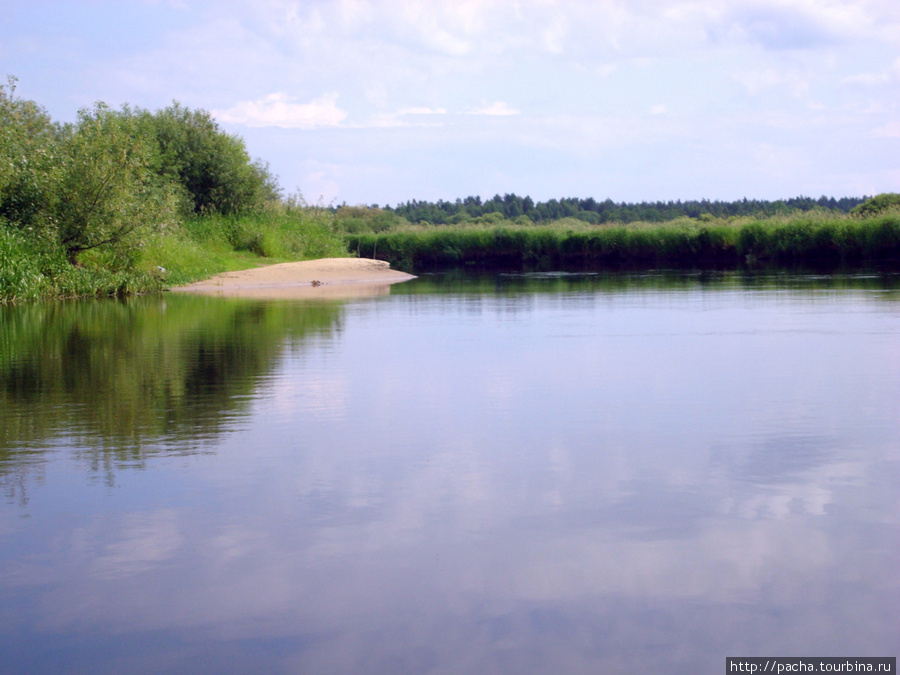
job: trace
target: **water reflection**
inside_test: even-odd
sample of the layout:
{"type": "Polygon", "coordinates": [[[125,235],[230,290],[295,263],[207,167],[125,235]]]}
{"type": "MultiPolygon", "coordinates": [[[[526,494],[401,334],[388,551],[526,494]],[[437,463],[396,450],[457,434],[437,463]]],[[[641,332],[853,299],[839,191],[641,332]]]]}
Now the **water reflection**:
{"type": "MultiPolygon", "coordinates": [[[[246,415],[260,380],[274,369],[286,348],[297,347],[314,336],[329,335],[340,329],[340,305],[333,303],[266,303],[178,296],[166,298],[135,298],[127,300],[0,306],[0,481],[26,466],[31,471],[47,449],[62,445],[97,472],[105,472],[111,481],[115,467],[138,468],[153,454],[188,454],[212,449],[220,432],[246,415]]],[[[4,483],[21,493],[22,477],[4,483]]]]}
{"type": "MultiPolygon", "coordinates": [[[[413,283],[381,299],[334,306],[331,321],[303,323],[304,306],[242,305],[258,319],[202,319],[194,306],[191,320],[225,327],[215,340],[244,342],[236,354],[254,352],[256,326],[271,326],[268,356],[239,376],[239,357],[215,371],[234,395],[220,394],[217,426],[202,455],[159,454],[139,472],[120,463],[115,490],[85,484],[81,436],[60,433],[25,506],[8,503],[0,512],[0,643],[15,671],[140,672],[203,670],[217,672],[721,672],[726,655],[895,655],[900,621],[900,500],[900,419],[900,314],[884,289],[799,287],[752,290],[691,282],[678,287],[596,287],[596,280],[522,279],[523,284],[568,284],[549,293],[514,285],[498,292],[436,279],[427,293],[413,283]]],[[[154,447],[176,448],[181,436],[149,427],[154,447]]],[[[10,461],[24,463],[24,441],[10,461]]],[[[56,429],[75,425],[61,413],[56,429]]],[[[128,446],[124,433],[105,442],[128,446]]],[[[182,426],[188,442],[196,425],[182,426]]]]}

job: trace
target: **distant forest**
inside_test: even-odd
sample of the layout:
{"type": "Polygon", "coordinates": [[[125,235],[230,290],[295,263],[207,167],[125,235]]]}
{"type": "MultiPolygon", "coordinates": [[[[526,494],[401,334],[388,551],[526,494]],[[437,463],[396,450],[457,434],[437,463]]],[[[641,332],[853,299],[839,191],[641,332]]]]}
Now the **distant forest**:
{"type": "Polygon", "coordinates": [[[629,203],[616,203],[611,200],[599,201],[592,198],[564,198],[535,203],[529,196],[523,197],[513,194],[497,195],[486,201],[472,196],[452,201],[429,202],[412,200],[394,207],[386,206],[384,210],[391,211],[413,223],[426,222],[433,224],[457,224],[496,213],[506,219],[515,220],[525,216],[533,222],[549,221],[570,217],[594,224],[613,222],[666,222],[682,217],[700,218],[757,217],[769,217],[800,211],[823,209],[845,213],[865,201],[866,197],[837,199],[823,196],[818,199],[803,196],[791,199],[772,201],[744,199],[732,202],[703,200],[629,203]]]}

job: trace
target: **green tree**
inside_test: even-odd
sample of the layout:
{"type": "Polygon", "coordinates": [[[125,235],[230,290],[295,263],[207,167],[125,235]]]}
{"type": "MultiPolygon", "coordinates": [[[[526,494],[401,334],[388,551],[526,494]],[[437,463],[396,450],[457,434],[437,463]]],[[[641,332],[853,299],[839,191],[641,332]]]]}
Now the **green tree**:
{"type": "Polygon", "coordinates": [[[267,165],[258,161],[252,162],[242,139],[238,136],[224,133],[206,110],[191,110],[174,101],[171,106],[153,113],[141,111],[141,125],[155,140],[157,148],[154,168],[160,175],[178,184],[191,208],[196,214],[213,212],[228,215],[255,210],[280,197],[281,192],[276,179],[270,172],[267,165]]]}
{"type": "Polygon", "coordinates": [[[9,226],[24,229],[41,225],[47,215],[47,208],[55,188],[55,178],[57,171],[60,127],[54,123],[44,109],[32,101],[15,98],[16,78],[9,76],[7,85],[0,85],[0,219],[5,220],[9,226]]]}
{"type": "Polygon", "coordinates": [[[175,203],[171,190],[157,180],[151,169],[154,149],[151,139],[141,131],[134,115],[126,108],[121,112],[112,111],[102,103],[97,103],[93,108],[80,111],[76,123],[65,127],[61,139],[59,175],[51,211],[57,240],[69,261],[75,264],[79,253],[99,247],[116,245],[124,254],[131,245],[139,243],[136,235],[146,228],[163,228],[171,223],[175,203]]]}
{"type": "Polygon", "coordinates": [[[862,216],[872,216],[877,215],[887,210],[900,208],[900,194],[894,193],[882,193],[865,201],[851,210],[851,214],[862,216]]]}

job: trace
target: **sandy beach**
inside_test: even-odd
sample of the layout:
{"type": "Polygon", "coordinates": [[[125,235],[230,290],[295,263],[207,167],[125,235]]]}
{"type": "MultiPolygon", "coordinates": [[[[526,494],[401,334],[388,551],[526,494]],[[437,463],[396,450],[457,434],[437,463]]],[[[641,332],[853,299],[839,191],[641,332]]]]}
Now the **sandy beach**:
{"type": "Polygon", "coordinates": [[[315,260],[278,264],[252,269],[223,273],[206,280],[170,289],[171,291],[237,297],[284,299],[295,298],[343,298],[385,295],[390,292],[390,285],[416,278],[412,275],[390,269],[389,263],[377,260],[356,258],[328,258],[315,260]]]}

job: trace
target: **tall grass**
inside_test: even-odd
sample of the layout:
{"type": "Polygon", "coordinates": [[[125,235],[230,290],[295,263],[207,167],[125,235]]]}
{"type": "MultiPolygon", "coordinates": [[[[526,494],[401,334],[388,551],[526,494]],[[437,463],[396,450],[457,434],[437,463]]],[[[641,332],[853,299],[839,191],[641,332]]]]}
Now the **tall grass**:
{"type": "Polygon", "coordinates": [[[0,221],[0,300],[14,301],[34,299],[44,294],[48,281],[42,272],[39,255],[18,232],[7,228],[0,221]]]}
{"type": "Polygon", "coordinates": [[[346,236],[349,250],[361,256],[386,260],[398,267],[412,271],[447,266],[473,266],[484,269],[576,269],[633,266],[704,267],[735,267],[760,263],[784,265],[900,265],[900,213],[894,212],[875,217],[861,218],[828,214],[805,214],[761,220],[696,220],[684,218],[666,223],[591,226],[568,219],[550,225],[516,226],[508,222],[493,227],[477,226],[406,227],[386,232],[353,233],[346,236]]]}
{"type": "Polygon", "coordinates": [[[0,303],[58,297],[120,296],[151,292],[205,278],[221,272],[278,262],[347,255],[346,244],[335,228],[333,216],[327,210],[287,205],[274,206],[261,212],[240,216],[209,215],[192,217],[159,231],[145,233],[134,246],[98,248],[81,253],[74,267],[61,250],[29,241],[23,233],[0,222],[0,303]]]}
{"type": "Polygon", "coordinates": [[[187,221],[186,227],[198,241],[224,241],[233,251],[243,251],[265,258],[307,259],[341,255],[346,255],[346,249],[341,238],[337,236],[333,214],[323,209],[277,206],[255,214],[240,216],[229,216],[213,215],[187,221]]]}
{"type": "Polygon", "coordinates": [[[180,230],[152,238],[147,241],[141,256],[142,270],[150,275],[159,274],[167,286],[181,285],[222,272],[281,262],[347,255],[346,245],[335,228],[333,215],[323,209],[278,205],[257,213],[238,216],[210,215],[193,217],[186,220],[180,230]]]}

